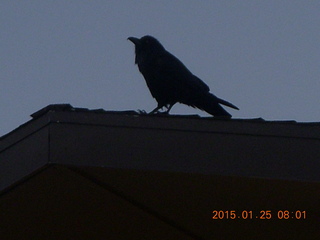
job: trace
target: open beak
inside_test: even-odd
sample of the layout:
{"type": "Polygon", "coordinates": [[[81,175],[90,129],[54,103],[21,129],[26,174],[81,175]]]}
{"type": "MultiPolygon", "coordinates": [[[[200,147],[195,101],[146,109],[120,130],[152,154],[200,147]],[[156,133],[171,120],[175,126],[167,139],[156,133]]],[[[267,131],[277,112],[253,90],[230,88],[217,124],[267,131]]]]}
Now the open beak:
{"type": "Polygon", "coordinates": [[[140,39],[133,37],[129,37],[128,40],[129,40],[136,45],[139,45],[140,43],[140,39]]]}

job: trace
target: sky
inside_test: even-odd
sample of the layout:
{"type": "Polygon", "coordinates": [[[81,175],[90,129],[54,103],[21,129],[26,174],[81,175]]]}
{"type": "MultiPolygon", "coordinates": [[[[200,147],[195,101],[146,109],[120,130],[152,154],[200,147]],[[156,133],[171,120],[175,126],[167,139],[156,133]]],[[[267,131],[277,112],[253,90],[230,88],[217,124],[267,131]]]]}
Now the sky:
{"type": "MultiPolygon", "coordinates": [[[[134,63],[134,45],[126,39],[130,36],[140,37],[149,34],[157,38],[165,48],[181,60],[190,70],[210,87],[212,93],[238,106],[241,110],[225,109],[238,119],[262,118],[266,120],[294,120],[300,122],[320,122],[319,101],[320,81],[320,1],[280,0],[247,0],[193,1],[189,0],[163,1],[96,0],[90,1],[13,0],[0,2],[0,137],[31,119],[29,115],[50,104],[69,103],[74,106],[92,109],[102,108],[106,110],[142,110],[151,111],[157,104],[150,94],[143,77],[134,63]]],[[[176,104],[171,110],[170,114],[197,114],[201,116],[210,116],[204,112],[181,104],[176,104]]]]}

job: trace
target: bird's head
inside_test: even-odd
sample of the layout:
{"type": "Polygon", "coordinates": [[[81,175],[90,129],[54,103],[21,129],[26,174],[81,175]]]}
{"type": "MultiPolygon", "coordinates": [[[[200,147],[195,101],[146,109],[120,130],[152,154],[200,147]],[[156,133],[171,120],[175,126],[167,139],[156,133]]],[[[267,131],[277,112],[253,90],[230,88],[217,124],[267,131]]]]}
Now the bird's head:
{"type": "Polygon", "coordinates": [[[165,51],[164,47],[161,44],[156,38],[147,35],[139,39],[140,38],[133,37],[129,37],[128,40],[130,40],[135,45],[135,49],[136,57],[140,56],[139,55],[143,56],[154,55],[161,52],[165,51]]]}

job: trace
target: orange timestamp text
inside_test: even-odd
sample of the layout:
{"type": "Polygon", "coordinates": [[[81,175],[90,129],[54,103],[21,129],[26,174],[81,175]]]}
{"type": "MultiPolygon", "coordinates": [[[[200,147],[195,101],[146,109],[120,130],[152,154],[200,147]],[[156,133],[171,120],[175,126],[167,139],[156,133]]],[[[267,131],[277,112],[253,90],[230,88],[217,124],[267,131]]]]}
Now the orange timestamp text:
{"type": "Polygon", "coordinates": [[[240,211],[232,210],[223,211],[225,210],[215,210],[213,211],[212,212],[212,219],[215,220],[229,219],[233,220],[240,219],[246,220],[247,219],[252,219],[267,220],[274,219],[285,220],[292,219],[301,220],[306,219],[307,216],[306,211],[297,210],[293,211],[285,210],[279,210],[275,211],[269,210],[262,210],[258,211],[244,210],[240,211]]]}

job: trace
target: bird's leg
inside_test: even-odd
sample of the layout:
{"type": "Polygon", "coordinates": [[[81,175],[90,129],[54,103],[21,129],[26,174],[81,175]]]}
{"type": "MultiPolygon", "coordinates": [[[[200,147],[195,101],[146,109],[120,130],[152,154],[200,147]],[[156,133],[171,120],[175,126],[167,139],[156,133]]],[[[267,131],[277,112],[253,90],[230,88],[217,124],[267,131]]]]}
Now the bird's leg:
{"type": "Polygon", "coordinates": [[[165,115],[168,115],[169,113],[169,112],[173,106],[175,104],[167,104],[163,106],[159,106],[149,114],[153,113],[165,115]],[[159,112],[158,110],[164,107],[164,106],[168,109],[162,112],[159,112]]]}
{"type": "Polygon", "coordinates": [[[169,114],[169,112],[173,106],[175,104],[170,104],[168,108],[167,106],[167,110],[164,112],[167,114],[169,114]]]}
{"type": "Polygon", "coordinates": [[[163,107],[164,106],[160,106],[158,105],[155,109],[150,112],[149,114],[153,114],[157,112],[159,112],[157,111],[163,107]]]}
{"type": "Polygon", "coordinates": [[[171,104],[162,105],[158,105],[155,109],[150,112],[149,114],[156,114],[154,113],[161,114],[169,114],[169,112],[175,103],[171,103],[171,104]],[[157,111],[165,106],[167,109],[167,110],[163,112],[159,112],[157,111]]]}

